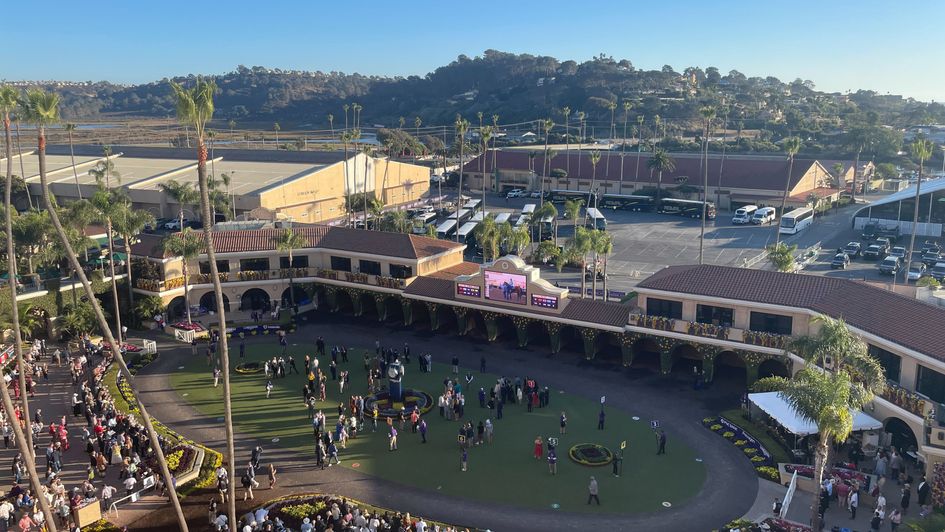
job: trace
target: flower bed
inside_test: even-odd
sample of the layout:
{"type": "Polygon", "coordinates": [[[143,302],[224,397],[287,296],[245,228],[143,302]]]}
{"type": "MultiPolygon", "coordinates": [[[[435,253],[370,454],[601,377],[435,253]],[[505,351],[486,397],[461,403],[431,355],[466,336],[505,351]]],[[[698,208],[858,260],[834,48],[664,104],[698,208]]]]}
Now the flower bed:
{"type": "MultiPolygon", "coordinates": [[[[824,472],[825,478],[830,477],[842,481],[850,482],[855,481],[864,490],[869,490],[872,478],[856,470],[840,467],[827,467],[824,472]]],[[[813,479],[814,477],[814,470],[813,466],[798,464],[785,464],[784,468],[786,473],[792,474],[796,471],[798,476],[813,479]]]]}
{"type": "MultiPolygon", "coordinates": [[[[185,444],[180,444],[168,449],[165,453],[165,457],[169,470],[172,475],[177,476],[190,470],[197,455],[196,451],[191,445],[185,444]]],[[[159,466],[156,461],[152,459],[148,464],[153,470],[157,471],[159,466]]]]}
{"type": "Polygon", "coordinates": [[[936,463],[933,469],[933,473],[931,478],[932,494],[932,500],[933,506],[940,509],[945,508],[945,463],[936,463]]]}
{"type": "Polygon", "coordinates": [[[767,449],[750,434],[730,421],[722,417],[711,417],[701,420],[704,426],[729,441],[736,447],[742,450],[743,454],[748,458],[760,477],[768,480],[779,481],[779,475],[771,456],[767,449]]]}
{"type": "Polygon", "coordinates": [[[255,374],[259,373],[263,371],[263,367],[260,363],[256,362],[248,362],[239,364],[235,368],[235,372],[242,374],[255,374]]]}
{"type": "MultiPolygon", "coordinates": [[[[411,515],[407,522],[408,514],[367,504],[353,499],[324,494],[296,494],[267,502],[263,507],[268,510],[268,516],[273,519],[279,518],[289,530],[300,530],[303,521],[307,516],[314,526],[320,516],[323,523],[327,521],[327,515],[334,503],[340,507],[347,504],[350,516],[356,508],[367,517],[371,515],[392,520],[400,520],[406,530],[414,530],[414,525],[419,520],[411,515]]],[[[425,519],[429,531],[437,527],[444,530],[472,529],[425,519]]],[[[347,529],[347,526],[339,526],[338,529],[347,529]]],[[[396,525],[389,523],[393,525],[393,529],[397,529],[396,525]]],[[[346,515],[341,511],[342,516],[346,515]]]]}
{"type": "Polygon", "coordinates": [[[201,332],[205,330],[201,324],[196,322],[188,323],[185,321],[182,321],[169,325],[174,328],[188,331],[201,332]]]}
{"type": "Polygon", "coordinates": [[[743,341],[750,344],[767,347],[782,349],[786,348],[787,344],[787,337],[782,335],[764,332],[760,332],[745,330],[743,333],[743,341]]]}
{"type": "Polygon", "coordinates": [[[729,328],[715,325],[696,322],[689,322],[688,330],[688,334],[692,335],[722,339],[728,339],[729,328]]]}
{"type": "Polygon", "coordinates": [[[569,450],[569,457],[574,461],[580,464],[588,466],[603,466],[613,462],[613,453],[607,448],[598,444],[583,443],[572,446],[569,450]]]}
{"type": "MultiPolygon", "coordinates": [[[[126,342],[121,344],[120,349],[127,353],[137,353],[143,351],[143,348],[126,342]]],[[[102,345],[105,350],[111,350],[111,345],[107,342],[103,342],[102,345]]]]}
{"type": "Polygon", "coordinates": [[[673,330],[675,325],[675,320],[659,316],[639,315],[636,322],[637,326],[667,331],[673,330]]]}

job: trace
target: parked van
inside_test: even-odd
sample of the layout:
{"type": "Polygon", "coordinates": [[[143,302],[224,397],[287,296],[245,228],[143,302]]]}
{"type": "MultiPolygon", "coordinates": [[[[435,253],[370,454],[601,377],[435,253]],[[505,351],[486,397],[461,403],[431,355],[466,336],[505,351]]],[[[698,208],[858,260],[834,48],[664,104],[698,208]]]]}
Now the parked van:
{"type": "Polygon", "coordinates": [[[774,222],[776,217],[776,210],[772,207],[765,207],[756,210],[751,219],[752,224],[761,225],[768,224],[774,222]]]}
{"type": "Polygon", "coordinates": [[[754,214],[758,209],[758,207],[754,205],[746,205],[736,210],[736,211],[732,219],[732,224],[746,224],[750,223],[754,214]]]}

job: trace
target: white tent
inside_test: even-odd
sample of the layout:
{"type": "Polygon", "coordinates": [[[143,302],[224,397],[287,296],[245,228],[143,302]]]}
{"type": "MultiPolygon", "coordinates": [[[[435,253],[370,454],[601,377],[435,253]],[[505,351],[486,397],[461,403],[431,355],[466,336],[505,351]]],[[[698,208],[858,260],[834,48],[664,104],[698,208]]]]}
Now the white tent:
{"type": "MultiPolygon", "coordinates": [[[[798,415],[790,404],[781,397],[779,392],[766,392],[748,394],[749,401],[776,420],[779,424],[792,433],[798,436],[805,436],[819,432],[815,423],[798,415]]],[[[881,422],[862,412],[855,412],[853,422],[853,431],[869,430],[883,428],[881,422]]]]}

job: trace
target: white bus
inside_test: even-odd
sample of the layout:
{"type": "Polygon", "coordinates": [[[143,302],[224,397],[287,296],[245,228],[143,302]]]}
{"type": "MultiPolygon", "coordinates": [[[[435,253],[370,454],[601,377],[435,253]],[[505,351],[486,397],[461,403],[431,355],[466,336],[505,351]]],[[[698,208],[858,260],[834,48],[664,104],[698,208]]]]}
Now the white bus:
{"type": "Polygon", "coordinates": [[[527,204],[522,207],[521,213],[524,217],[524,215],[529,215],[533,214],[537,207],[536,204],[527,204]]]}
{"type": "Polygon", "coordinates": [[[437,216],[435,212],[421,212],[414,216],[413,220],[417,223],[425,225],[433,222],[437,216]]]}
{"type": "Polygon", "coordinates": [[[509,221],[512,214],[513,213],[504,212],[496,215],[495,219],[495,223],[497,224],[501,224],[509,221]]]}
{"type": "Polygon", "coordinates": [[[607,223],[606,218],[602,215],[598,209],[590,207],[586,209],[587,219],[587,227],[605,231],[607,223]]]}
{"type": "Polygon", "coordinates": [[[478,222],[469,221],[463,224],[457,232],[458,236],[459,242],[466,243],[468,238],[472,236],[473,232],[478,225],[478,222]]]}
{"type": "Polygon", "coordinates": [[[474,211],[479,208],[481,203],[481,199],[470,199],[464,204],[463,209],[466,209],[474,211]]]}
{"type": "Polygon", "coordinates": [[[515,227],[519,227],[528,223],[529,223],[532,217],[532,214],[521,214],[518,218],[515,223],[515,227]]]}
{"type": "Polygon", "coordinates": [[[811,208],[803,207],[791,211],[783,215],[780,220],[779,229],[779,233],[784,234],[795,234],[810,226],[813,222],[814,212],[811,208]]]}
{"type": "Polygon", "coordinates": [[[462,209],[458,211],[458,213],[454,211],[448,215],[448,219],[455,220],[459,224],[468,220],[472,216],[472,211],[468,209],[462,209]]]}
{"type": "Polygon", "coordinates": [[[450,218],[440,224],[436,229],[437,238],[444,239],[450,236],[455,230],[457,224],[455,218],[450,218]]]}
{"type": "Polygon", "coordinates": [[[471,217],[469,221],[474,222],[481,222],[485,219],[484,218],[488,213],[485,212],[480,210],[481,211],[478,211],[471,217]]]}

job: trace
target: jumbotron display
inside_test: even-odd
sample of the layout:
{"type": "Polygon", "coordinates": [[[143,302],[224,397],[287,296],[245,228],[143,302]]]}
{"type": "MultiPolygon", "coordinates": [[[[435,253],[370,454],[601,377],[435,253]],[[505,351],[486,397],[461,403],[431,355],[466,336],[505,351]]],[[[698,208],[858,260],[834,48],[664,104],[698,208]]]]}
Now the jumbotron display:
{"type": "Polygon", "coordinates": [[[503,273],[488,270],[484,272],[485,286],[485,297],[492,300],[508,302],[523,305],[527,304],[526,282],[526,275],[503,273]]]}

